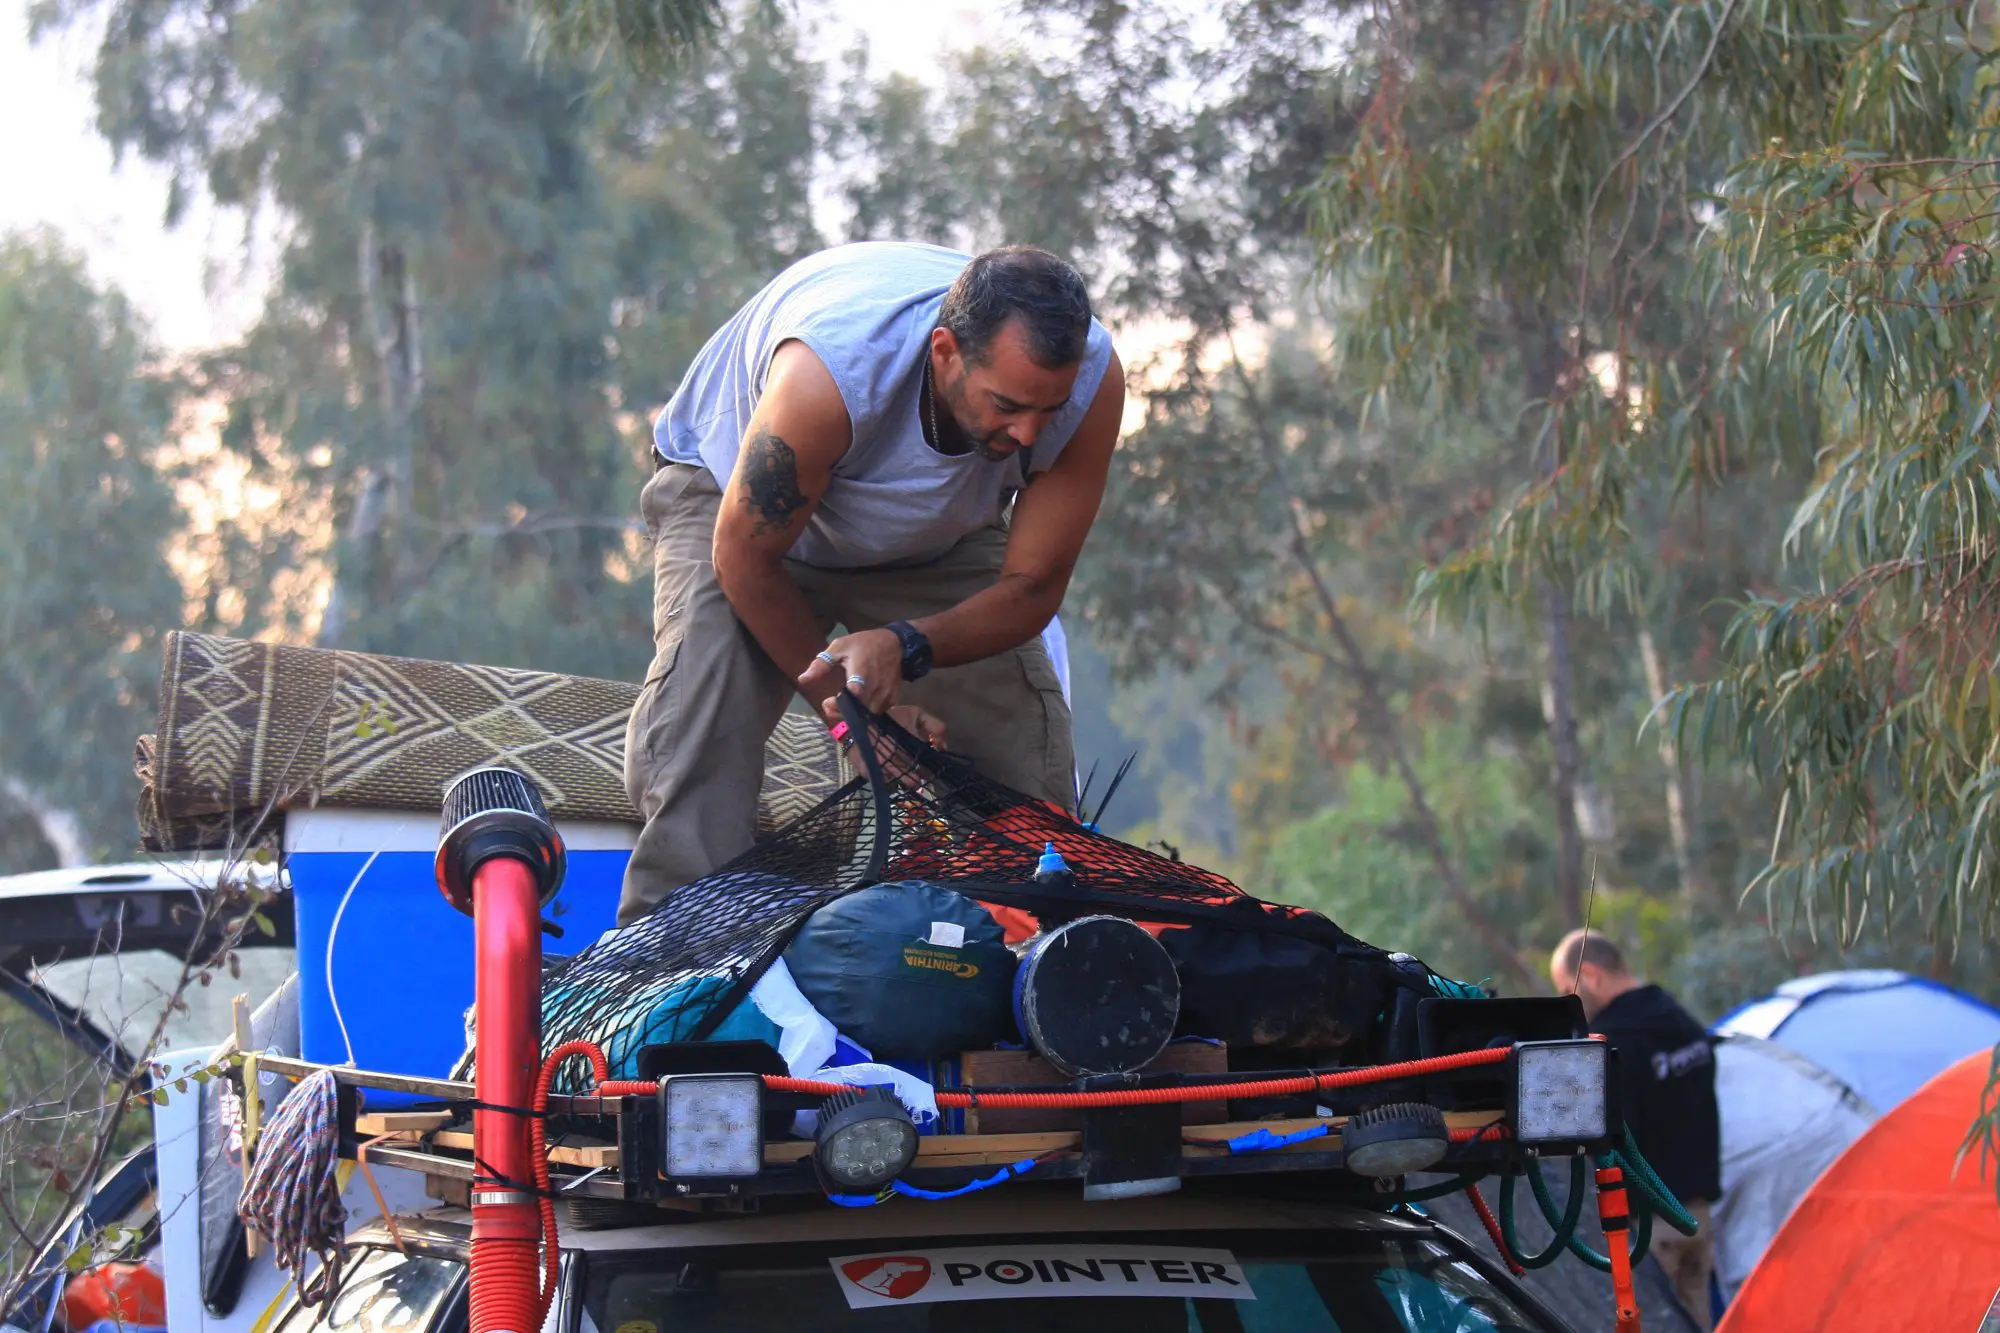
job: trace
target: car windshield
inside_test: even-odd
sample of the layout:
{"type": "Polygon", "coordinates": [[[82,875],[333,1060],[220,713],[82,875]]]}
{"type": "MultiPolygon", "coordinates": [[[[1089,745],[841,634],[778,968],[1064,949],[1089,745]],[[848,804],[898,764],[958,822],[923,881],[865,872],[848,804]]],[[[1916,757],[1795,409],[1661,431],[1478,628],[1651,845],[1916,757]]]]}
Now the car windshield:
{"type": "Polygon", "coordinates": [[[207,986],[183,982],[184,961],[160,950],[140,950],[70,959],[34,969],[31,977],[62,1001],[82,1011],[102,1031],[136,1054],[214,1045],[231,1031],[233,996],[246,993],[252,1009],[279,988],[296,967],[296,951],[285,947],[242,948],[237,954],[237,975],[207,986]],[[151,1039],[157,1026],[161,1033],[157,1045],[151,1039]]]}
{"type": "Polygon", "coordinates": [[[917,1241],[591,1259],[587,1275],[582,1333],[649,1327],[684,1333],[843,1333],[882,1330],[911,1333],[979,1333],[983,1329],[1047,1333],[1432,1333],[1543,1333],[1558,1327],[1508,1298],[1474,1265],[1429,1239],[1396,1233],[1339,1233],[1300,1240],[1267,1233],[1207,1233],[1156,1237],[1086,1237],[1052,1245],[1046,1237],[961,1244],[917,1241]]]}
{"type": "Polygon", "coordinates": [[[426,1333],[465,1268],[456,1261],[424,1255],[404,1255],[392,1250],[369,1248],[349,1257],[350,1266],[332,1303],[322,1308],[307,1307],[295,1301],[273,1333],[426,1333]]]}

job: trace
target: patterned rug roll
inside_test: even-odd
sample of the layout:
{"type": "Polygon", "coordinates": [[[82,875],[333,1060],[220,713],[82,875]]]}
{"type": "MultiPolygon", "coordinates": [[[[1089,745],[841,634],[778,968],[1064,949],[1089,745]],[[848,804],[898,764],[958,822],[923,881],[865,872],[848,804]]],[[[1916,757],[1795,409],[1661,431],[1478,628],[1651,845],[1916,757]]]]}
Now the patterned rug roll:
{"type": "MultiPolygon", "coordinates": [[[[157,730],[139,740],[135,766],[140,779],[139,822],[145,848],[159,852],[242,847],[275,839],[284,809],[319,806],[438,811],[445,783],[474,766],[505,762],[532,777],[556,819],[637,822],[623,782],[624,729],[639,688],[626,683],[516,669],[396,658],[173,631],[166,636],[157,730]]],[[[855,775],[820,723],[788,712],[769,741],[759,812],[760,838],[810,809],[855,775]]]]}

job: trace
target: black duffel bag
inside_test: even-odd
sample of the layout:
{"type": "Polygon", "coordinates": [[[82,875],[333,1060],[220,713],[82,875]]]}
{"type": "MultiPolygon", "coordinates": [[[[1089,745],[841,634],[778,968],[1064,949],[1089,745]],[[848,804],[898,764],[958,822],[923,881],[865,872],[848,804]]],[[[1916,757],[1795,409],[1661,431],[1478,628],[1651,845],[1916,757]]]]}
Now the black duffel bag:
{"type": "Polygon", "coordinates": [[[1371,1043],[1397,984],[1396,968],[1381,952],[1363,947],[1353,951],[1274,931],[1196,924],[1163,930],[1158,937],[1177,967],[1181,985],[1180,1034],[1221,1039],[1234,1051],[1330,1052],[1371,1043]]]}

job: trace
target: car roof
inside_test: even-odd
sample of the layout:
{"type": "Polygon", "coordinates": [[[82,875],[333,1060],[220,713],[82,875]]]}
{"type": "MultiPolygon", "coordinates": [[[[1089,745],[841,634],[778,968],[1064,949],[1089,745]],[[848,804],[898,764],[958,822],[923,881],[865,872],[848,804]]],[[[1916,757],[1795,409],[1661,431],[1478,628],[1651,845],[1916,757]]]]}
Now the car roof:
{"type": "MultiPolygon", "coordinates": [[[[88,894],[142,889],[165,890],[214,887],[223,870],[238,867],[242,863],[219,857],[206,859],[139,861],[58,868],[0,877],[0,900],[61,895],[88,894]]],[[[261,881],[270,873],[260,866],[253,869],[261,881]]]]}
{"type": "Polygon", "coordinates": [[[251,932],[241,942],[241,948],[293,946],[293,917],[283,875],[276,867],[245,862],[242,858],[215,858],[141,861],[73,867],[0,877],[0,966],[21,973],[27,964],[46,965],[62,959],[104,952],[158,949],[183,956],[201,943],[202,915],[183,910],[227,876],[243,878],[278,891],[265,913],[273,928],[271,933],[251,932]]]}
{"type": "MultiPolygon", "coordinates": [[[[876,1240],[920,1234],[932,1239],[984,1237],[997,1234],[1223,1230],[1330,1230],[1428,1234],[1436,1229],[1433,1223],[1358,1208],[1245,1195],[1220,1196],[1185,1192],[1149,1198],[1084,1203],[1072,1192],[1026,1188],[1009,1194],[860,1210],[818,1208],[786,1213],[704,1217],[688,1221],[594,1230],[563,1227],[561,1239],[564,1250],[611,1254],[727,1246],[876,1240]]],[[[471,1216],[465,1209],[446,1207],[396,1217],[398,1234],[408,1246],[462,1258],[469,1244],[471,1216]]],[[[386,1224],[377,1218],[354,1231],[351,1243],[389,1245],[395,1242],[386,1224]]]]}

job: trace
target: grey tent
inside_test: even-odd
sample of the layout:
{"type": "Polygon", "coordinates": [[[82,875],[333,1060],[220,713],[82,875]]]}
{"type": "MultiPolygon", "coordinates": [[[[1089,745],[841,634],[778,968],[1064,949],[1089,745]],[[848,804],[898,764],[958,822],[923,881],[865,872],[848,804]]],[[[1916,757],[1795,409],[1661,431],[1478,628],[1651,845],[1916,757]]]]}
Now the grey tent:
{"type": "Polygon", "coordinates": [[[1723,1196],[1713,1209],[1717,1280],[1725,1300],[1732,1299],[1792,1209],[1826,1167],[1877,1119],[1876,1109],[1843,1082],[1801,1054],[1779,1043],[1749,1036],[1728,1035],[1716,1041],[1717,1097],[1721,1118],[1723,1196]]]}

